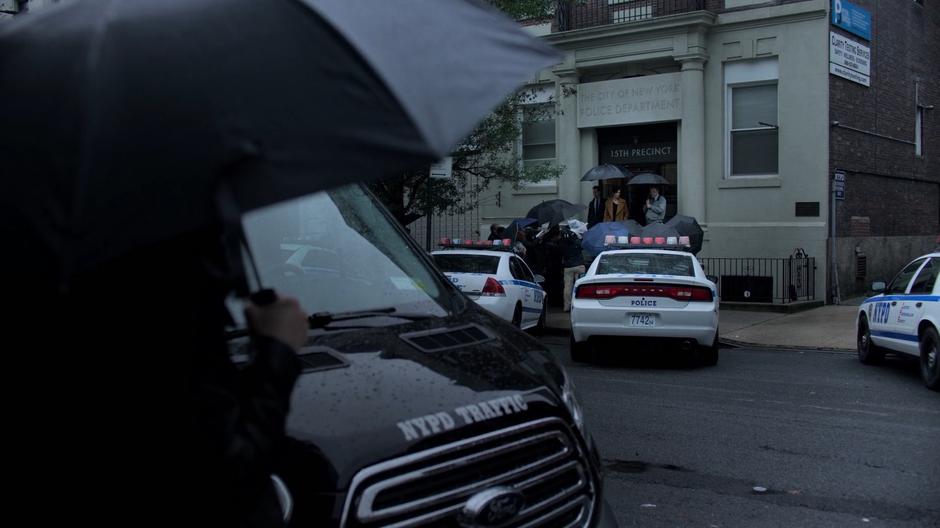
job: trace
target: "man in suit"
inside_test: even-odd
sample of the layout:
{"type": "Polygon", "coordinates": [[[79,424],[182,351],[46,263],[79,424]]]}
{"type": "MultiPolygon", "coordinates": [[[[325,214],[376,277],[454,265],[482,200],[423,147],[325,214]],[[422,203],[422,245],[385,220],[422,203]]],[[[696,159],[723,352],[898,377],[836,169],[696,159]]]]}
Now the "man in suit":
{"type": "Polygon", "coordinates": [[[605,204],[601,196],[599,186],[593,186],[593,198],[588,205],[588,211],[587,226],[590,230],[594,225],[603,221],[605,204]]]}

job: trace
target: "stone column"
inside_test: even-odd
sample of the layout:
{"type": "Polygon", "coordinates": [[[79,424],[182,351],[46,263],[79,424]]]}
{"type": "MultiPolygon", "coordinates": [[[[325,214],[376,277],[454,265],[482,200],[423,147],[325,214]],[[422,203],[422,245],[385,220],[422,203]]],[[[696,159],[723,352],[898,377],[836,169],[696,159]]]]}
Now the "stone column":
{"type": "MultiPolygon", "coordinates": [[[[579,203],[586,206],[593,198],[592,187],[599,183],[595,181],[587,182],[579,182],[583,174],[598,164],[598,158],[597,135],[595,128],[583,128],[580,132],[581,147],[579,173],[577,177],[579,184],[580,195],[578,201],[573,203],[579,203]]],[[[585,222],[588,216],[585,211],[584,216],[585,222]]]]}
{"type": "Polygon", "coordinates": [[[699,55],[689,57],[677,58],[681,63],[682,120],[679,142],[678,213],[695,217],[701,223],[706,223],[705,198],[706,187],[705,170],[705,127],[704,66],[705,58],[699,55]]]}
{"type": "Polygon", "coordinates": [[[558,164],[564,166],[564,170],[558,177],[558,198],[574,203],[578,203],[580,196],[580,175],[581,158],[580,154],[581,144],[580,132],[577,126],[577,113],[578,109],[576,88],[578,83],[578,77],[576,71],[570,70],[563,73],[555,72],[558,78],[556,82],[556,96],[559,112],[556,118],[556,156],[558,164]]]}

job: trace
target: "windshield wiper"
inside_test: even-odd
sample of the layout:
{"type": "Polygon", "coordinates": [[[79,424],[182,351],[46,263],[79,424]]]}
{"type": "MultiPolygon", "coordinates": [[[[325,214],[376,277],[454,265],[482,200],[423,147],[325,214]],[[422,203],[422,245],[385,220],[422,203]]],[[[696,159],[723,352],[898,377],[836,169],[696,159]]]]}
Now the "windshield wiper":
{"type": "Polygon", "coordinates": [[[311,329],[319,328],[323,328],[334,322],[376,317],[391,317],[415,321],[429,318],[434,316],[429,314],[399,313],[395,307],[388,307],[366,310],[335,313],[329,312],[318,312],[308,316],[309,325],[311,329]]]}

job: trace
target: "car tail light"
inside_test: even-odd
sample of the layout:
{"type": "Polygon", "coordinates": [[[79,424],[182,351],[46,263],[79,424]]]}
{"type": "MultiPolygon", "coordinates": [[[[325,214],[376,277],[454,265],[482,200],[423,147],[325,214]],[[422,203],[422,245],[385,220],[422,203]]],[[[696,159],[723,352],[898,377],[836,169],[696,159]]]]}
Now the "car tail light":
{"type": "Polygon", "coordinates": [[[587,284],[579,287],[576,291],[575,296],[580,299],[609,299],[628,296],[633,297],[662,297],[669,298],[679,301],[709,302],[713,300],[712,292],[709,288],[694,286],[662,285],[652,284],[587,284]]]}
{"type": "Polygon", "coordinates": [[[491,277],[487,277],[486,281],[482,290],[481,295],[486,296],[505,296],[505,291],[502,285],[498,281],[491,277]]]}
{"type": "Polygon", "coordinates": [[[699,301],[703,301],[707,302],[712,300],[712,294],[711,290],[703,287],[689,287],[677,286],[671,288],[672,290],[670,297],[676,300],[699,301]]]}

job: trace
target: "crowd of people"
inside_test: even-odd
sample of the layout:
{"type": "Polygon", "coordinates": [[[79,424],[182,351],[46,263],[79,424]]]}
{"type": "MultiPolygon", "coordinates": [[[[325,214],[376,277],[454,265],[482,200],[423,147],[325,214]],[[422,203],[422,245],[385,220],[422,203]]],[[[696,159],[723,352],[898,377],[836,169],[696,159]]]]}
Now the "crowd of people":
{"type": "MultiPolygon", "coordinates": [[[[630,212],[627,202],[621,196],[621,188],[614,188],[610,197],[605,200],[602,196],[600,186],[593,186],[593,197],[588,206],[587,224],[589,228],[601,222],[615,222],[624,221],[630,218],[630,212]]],[[[661,194],[658,187],[652,186],[643,208],[646,224],[664,221],[667,207],[666,198],[661,194]]]]}
{"type": "MultiPolygon", "coordinates": [[[[489,240],[503,239],[514,236],[513,251],[524,259],[534,273],[545,276],[545,286],[551,304],[562,304],[565,312],[570,311],[572,286],[579,276],[585,272],[590,263],[590,258],[584,255],[581,246],[581,237],[565,222],[553,226],[534,225],[514,230],[515,235],[505,226],[493,223],[490,227],[489,240]]],[[[626,199],[621,197],[621,189],[615,188],[606,200],[602,195],[600,186],[593,186],[593,199],[587,205],[587,228],[602,222],[625,221],[631,217],[626,199]]],[[[663,221],[667,207],[666,199],[657,187],[652,186],[643,208],[646,225],[663,221]]]]}

